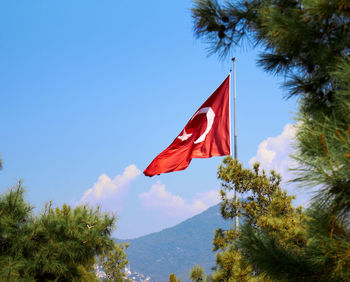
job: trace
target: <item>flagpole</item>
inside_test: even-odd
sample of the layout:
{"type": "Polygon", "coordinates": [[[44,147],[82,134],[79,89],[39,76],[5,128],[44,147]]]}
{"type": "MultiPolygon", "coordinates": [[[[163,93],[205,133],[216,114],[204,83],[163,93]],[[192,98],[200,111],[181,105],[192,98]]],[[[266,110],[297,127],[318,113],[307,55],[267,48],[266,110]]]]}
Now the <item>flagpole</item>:
{"type": "Polygon", "coordinates": [[[230,152],[231,157],[232,155],[232,126],[231,109],[231,96],[232,80],[232,73],[231,75],[232,69],[230,69],[229,76],[229,130],[230,152]]]}
{"type": "MultiPolygon", "coordinates": [[[[232,58],[233,66],[233,75],[232,80],[233,78],[234,105],[234,158],[236,161],[238,157],[237,154],[237,124],[236,105],[236,73],[235,68],[236,58],[234,57],[232,58]]],[[[235,221],[235,229],[238,230],[239,226],[238,214],[237,216],[236,214],[235,221]]],[[[235,188],[234,195],[234,196],[236,204],[238,203],[238,195],[236,190],[235,188]]]]}

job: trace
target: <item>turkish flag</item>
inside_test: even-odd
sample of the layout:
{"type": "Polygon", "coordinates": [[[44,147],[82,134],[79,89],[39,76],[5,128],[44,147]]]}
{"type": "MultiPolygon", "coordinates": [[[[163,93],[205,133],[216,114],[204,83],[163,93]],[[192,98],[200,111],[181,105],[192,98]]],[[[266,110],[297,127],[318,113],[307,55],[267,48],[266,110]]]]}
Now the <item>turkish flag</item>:
{"type": "Polygon", "coordinates": [[[230,74],[225,80],[195,113],[185,127],[175,139],[170,146],[158,155],[145,170],[144,174],[151,177],[163,173],[183,170],[187,168],[193,158],[209,158],[213,156],[222,156],[230,154],[230,104],[229,100],[230,74]]]}

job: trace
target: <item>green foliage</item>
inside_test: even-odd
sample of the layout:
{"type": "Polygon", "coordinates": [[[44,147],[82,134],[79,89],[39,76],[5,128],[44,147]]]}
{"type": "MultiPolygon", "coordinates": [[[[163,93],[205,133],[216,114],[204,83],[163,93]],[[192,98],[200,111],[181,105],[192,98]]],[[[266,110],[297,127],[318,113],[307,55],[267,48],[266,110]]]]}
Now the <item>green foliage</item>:
{"type": "Polygon", "coordinates": [[[99,263],[102,267],[106,274],[107,278],[103,280],[110,281],[108,280],[117,281],[125,281],[124,274],[122,271],[127,264],[128,262],[124,250],[128,248],[128,244],[124,244],[120,243],[121,244],[115,244],[113,248],[109,250],[106,251],[103,255],[104,256],[100,256],[99,263]]]}
{"type": "Polygon", "coordinates": [[[336,79],[331,75],[338,67],[339,59],[345,59],[348,54],[348,47],[350,42],[349,23],[349,3],[345,0],[330,1],[322,0],[292,0],[288,1],[282,0],[251,0],[227,1],[223,4],[219,4],[217,0],[195,0],[192,12],[194,20],[196,36],[206,39],[211,45],[212,52],[223,55],[228,54],[231,47],[241,45],[247,42],[263,47],[263,51],[260,56],[259,64],[268,72],[285,75],[286,79],[286,86],[289,90],[291,95],[297,95],[303,98],[305,106],[311,109],[326,109],[331,106],[334,92],[337,87],[336,79]]]}
{"type": "Polygon", "coordinates": [[[275,237],[265,232],[260,232],[247,225],[244,226],[238,245],[244,250],[246,259],[256,270],[267,273],[271,279],[278,281],[346,281],[350,280],[350,260],[349,256],[350,244],[350,234],[348,226],[342,221],[337,220],[336,218],[322,209],[322,206],[314,205],[306,211],[307,216],[304,224],[307,231],[304,237],[306,244],[302,244],[300,249],[291,248],[282,244],[275,237]]]}
{"type": "Polygon", "coordinates": [[[35,278],[26,271],[22,271],[27,268],[28,261],[24,258],[21,250],[28,244],[27,236],[28,232],[28,224],[26,223],[32,221],[31,213],[33,207],[24,201],[23,196],[24,191],[23,190],[20,181],[17,187],[12,187],[9,193],[0,196],[0,270],[1,268],[0,276],[0,280],[19,280],[23,277],[33,280],[35,278]]]}
{"type": "Polygon", "coordinates": [[[222,182],[221,196],[223,201],[221,208],[222,217],[233,220],[236,215],[244,217],[244,223],[239,230],[232,229],[224,230],[217,228],[213,243],[214,249],[219,251],[216,257],[216,270],[212,276],[213,281],[345,281],[350,280],[350,259],[349,255],[350,245],[350,233],[347,218],[337,217],[322,205],[316,202],[304,212],[299,208],[294,208],[291,203],[293,197],[288,195],[280,187],[280,177],[273,171],[268,175],[255,164],[252,170],[242,168],[242,164],[228,156],[223,161],[218,170],[218,175],[222,182]],[[234,187],[242,194],[246,196],[243,200],[237,200],[231,193],[234,187]]]}
{"type": "Polygon", "coordinates": [[[89,267],[80,265],[80,266],[77,267],[77,271],[78,273],[77,277],[72,279],[73,282],[78,282],[82,281],[91,282],[97,282],[101,281],[99,279],[94,272],[92,267],[89,267]]]}
{"type": "Polygon", "coordinates": [[[169,275],[169,282],[179,282],[182,280],[177,279],[176,275],[172,273],[172,274],[169,275]]]}
{"type": "Polygon", "coordinates": [[[306,252],[306,259],[312,266],[318,277],[325,280],[332,281],[350,281],[350,231],[348,221],[348,219],[340,218],[335,217],[333,213],[326,210],[316,202],[308,209],[308,215],[310,219],[308,222],[308,242],[306,252]]]}
{"type": "Polygon", "coordinates": [[[350,66],[348,61],[343,61],[334,75],[340,88],[334,97],[332,107],[328,113],[321,112],[317,115],[309,116],[302,106],[299,116],[299,129],[297,134],[298,146],[298,152],[295,157],[303,166],[298,169],[299,177],[295,180],[309,186],[314,186],[319,185],[321,189],[317,197],[320,202],[339,216],[345,217],[349,217],[350,207],[350,100],[350,85],[349,81],[350,73],[350,66]]]}
{"type": "Polygon", "coordinates": [[[260,169],[259,164],[255,164],[253,169],[243,169],[241,164],[236,160],[231,157],[227,157],[219,167],[218,172],[218,176],[222,183],[222,188],[220,192],[222,200],[221,209],[222,216],[227,219],[232,219],[236,216],[244,217],[244,224],[241,230],[230,229],[225,231],[220,229],[216,230],[215,238],[213,242],[214,250],[219,250],[216,259],[216,271],[213,275],[213,281],[256,281],[269,281],[269,274],[265,271],[258,269],[250,259],[249,254],[246,250],[245,230],[248,229],[259,234],[263,233],[274,238],[275,241],[279,244],[298,253],[306,243],[304,238],[306,233],[304,222],[304,215],[300,208],[296,209],[291,205],[292,196],[288,196],[286,192],[280,187],[281,177],[273,171],[268,176],[265,171],[260,169]],[[243,195],[247,195],[244,199],[240,200],[235,199],[231,193],[234,188],[243,195]]]}
{"type": "MultiPolygon", "coordinates": [[[[254,164],[252,170],[248,169],[243,169],[241,164],[236,160],[231,157],[226,157],[218,169],[218,177],[222,182],[222,188],[220,192],[222,200],[221,209],[222,216],[227,219],[232,219],[237,215],[244,218],[245,224],[257,229],[261,229],[275,235],[286,245],[295,243],[294,240],[299,240],[299,235],[304,233],[303,227],[300,224],[304,217],[301,208],[295,209],[291,203],[295,196],[288,196],[286,192],[280,187],[281,177],[272,170],[268,176],[265,171],[260,169],[259,163],[254,164]],[[242,195],[246,195],[243,200],[238,200],[233,197],[230,192],[235,189],[242,195]]],[[[222,232],[220,229],[216,234],[217,240],[214,240],[214,248],[217,249],[221,248],[220,241],[222,232]]],[[[229,231],[229,241],[240,235],[238,231],[229,231]]]]}
{"type": "Polygon", "coordinates": [[[96,277],[93,273],[93,267],[96,262],[96,256],[107,258],[105,267],[108,273],[114,273],[111,265],[107,263],[109,258],[118,263],[117,268],[122,267],[127,263],[122,246],[116,246],[111,237],[111,233],[115,223],[115,217],[110,215],[101,213],[100,209],[92,209],[86,206],[80,206],[72,208],[64,204],[61,208],[53,208],[51,203],[47,204],[42,212],[35,217],[32,213],[32,207],[24,201],[24,190],[20,182],[16,187],[12,187],[9,192],[0,196],[0,280],[15,281],[26,280],[47,281],[81,281],[84,277],[84,281],[95,281],[96,277]]]}
{"type": "Polygon", "coordinates": [[[203,268],[201,266],[197,265],[196,265],[191,269],[190,273],[190,277],[191,281],[198,282],[202,281],[206,281],[205,273],[203,268]]]}

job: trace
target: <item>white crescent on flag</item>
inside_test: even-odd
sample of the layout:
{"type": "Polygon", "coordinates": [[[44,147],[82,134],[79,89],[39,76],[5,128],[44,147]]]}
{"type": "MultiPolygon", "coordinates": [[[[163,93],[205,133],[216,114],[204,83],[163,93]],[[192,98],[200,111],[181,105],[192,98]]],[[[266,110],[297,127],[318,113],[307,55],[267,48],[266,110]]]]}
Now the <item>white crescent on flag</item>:
{"type": "Polygon", "coordinates": [[[197,115],[206,113],[207,121],[207,127],[205,131],[194,143],[195,144],[197,144],[202,142],[205,140],[206,136],[210,131],[214,122],[215,114],[211,107],[206,107],[197,111],[191,120],[197,115]]]}

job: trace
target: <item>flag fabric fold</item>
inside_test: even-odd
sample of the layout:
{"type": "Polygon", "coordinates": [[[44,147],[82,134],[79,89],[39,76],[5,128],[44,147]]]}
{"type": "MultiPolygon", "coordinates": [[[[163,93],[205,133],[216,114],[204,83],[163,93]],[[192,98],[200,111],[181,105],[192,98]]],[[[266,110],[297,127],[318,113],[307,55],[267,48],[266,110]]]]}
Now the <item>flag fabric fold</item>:
{"type": "Polygon", "coordinates": [[[216,90],[193,115],[185,127],[170,145],[170,146],[158,155],[145,170],[144,174],[151,177],[163,173],[183,170],[187,168],[193,158],[209,158],[213,156],[222,156],[230,154],[230,101],[229,103],[230,74],[216,90]]]}

